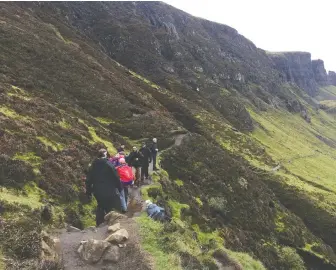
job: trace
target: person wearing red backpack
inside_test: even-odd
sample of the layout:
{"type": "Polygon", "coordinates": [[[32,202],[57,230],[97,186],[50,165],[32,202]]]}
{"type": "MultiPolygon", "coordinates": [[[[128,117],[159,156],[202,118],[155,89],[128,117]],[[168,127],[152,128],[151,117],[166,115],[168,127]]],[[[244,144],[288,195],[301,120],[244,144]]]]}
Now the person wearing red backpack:
{"type": "Polygon", "coordinates": [[[124,158],[120,158],[119,161],[120,166],[116,167],[116,168],[118,175],[119,175],[122,186],[122,191],[120,192],[120,196],[122,211],[125,212],[127,211],[128,188],[128,187],[134,184],[134,177],[135,179],[133,172],[132,167],[128,166],[124,158]]]}

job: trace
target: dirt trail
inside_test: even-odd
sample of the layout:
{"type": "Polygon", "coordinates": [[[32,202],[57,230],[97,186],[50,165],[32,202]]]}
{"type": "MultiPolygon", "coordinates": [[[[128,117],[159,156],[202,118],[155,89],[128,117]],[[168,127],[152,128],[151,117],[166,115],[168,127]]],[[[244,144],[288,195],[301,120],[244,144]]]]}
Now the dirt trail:
{"type": "MultiPolygon", "coordinates": [[[[134,187],[130,190],[130,199],[128,207],[128,211],[127,215],[130,217],[136,217],[140,215],[145,209],[144,202],[143,204],[141,193],[141,189],[149,186],[153,183],[149,180],[143,184],[141,188],[140,188],[134,187]]],[[[169,148],[164,150],[165,152],[169,149],[174,146],[180,146],[183,140],[183,138],[188,134],[180,134],[175,136],[175,140],[174,145],[169,148]]],[[[150,163],[149,168],[149,173],[152,174],[153,172],[153,165],[154,164],[150,163]]],[[[160,156],[160,152],[159,151],[158,156],[159,157],[160,156]]]]}
{"type": "Polygon", "coordinates": [[[101,262],[91,265],[87,264],[78,257],[77,250],[81,241],[90,239],[103,240],[108,236],[107,231],[107,225],[97,228],[96,232],[92,231],[78,232],[69,232],[63,231],[59,236],[61,244],[64,267],[64,270],[104,270],[127,270],[131,269],[148,270],[153,269],[150,260],[150,256],[141,249],[138,229],[137,225],[133,219],[127,219],[125,220],[120,220],[121,227],[126,229],[129,234],[129,240],[128,240],[125,248],[121,248],[120,251],[121,256],[118,263],[109,264],[105,264],[101,262]]]}
{"type": "MultiPolygon", "coordinates": [[[[77,251],[81,241],[90,239],[103,240],[108,236],[107,231],[107,225],[97,228],[97,231],[68,232],[65,230],[61,231],[58,236],[61,243],[62,254],[64,266],[64,270],[111,270],[125,270],[134,269],[141,270],[154,269],[150,260],[150,255],[146,254],[146,252],[141,249],[138,228],[138,226],[133,218],[139,216],[145,209],[145,207],[141,195],[141,188],[133,187],[130,191],[130,195],[127,216],[130,218],[120,221],[121,227],[126,229],[129,234],[129,239],[125,248],[121,248],[120,251],[121,256],[118,263],[105,265],[101,262],[93,265],[88,265],[79,258],[77,251]]],[[[182,141],[186,134],[176,135],[174,145],[178,146],[181,145],[182,141]]],[[[149,181],[143,185],[142,188],[151,185],[151,181],[149,181]]],[[[150,166],[149,172],[153,173],[153,166],[151,163],[150,166]]]]}

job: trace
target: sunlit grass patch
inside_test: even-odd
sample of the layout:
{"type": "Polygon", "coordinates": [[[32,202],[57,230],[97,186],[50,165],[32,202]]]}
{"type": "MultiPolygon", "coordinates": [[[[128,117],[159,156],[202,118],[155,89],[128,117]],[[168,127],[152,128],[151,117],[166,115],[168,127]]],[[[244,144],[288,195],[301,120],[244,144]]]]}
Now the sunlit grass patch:
{"type": "Polygon", "coordinates": [[[64,147],[63,145],[52,140],[42,136],[38,136],[37,139],[43,143],[46,147],[50,147],[55,151],[61,151],[65,148],[64,147]]]}
{"type": "Polygon", "coordinates": [[[96,117],[95,119],[102,124],[107,125],[112,124],[110,123],[114,123],[114,121],[110,119],[102,117],[96,117]]]}
{"type": "Polygon", "coordinates": [[[37,156],[34,152],[27,152],[25,153],[16,153],[13,158],[14,159],[23,161],[33,166],[33,167],[37,167],[41,164],[42,160],[41,157],[37,156]]]}
{"type": "Polygon", "coordinates": [[[29,183],[24,186],[23,190],[17,190],[2,188],[0,190],[0,200],[2,200],[8,203],[10,203],[18,205],[22,205],[30,207],[32,209],[37,209],[41,207],[42,207],[41,199],[44,194],[46,194],[33,183],[29,183]]]}
{"type": "Polygon", "coordinates": [[[3,106],[3,104],[0,108],[0,113],[4,114],[5,116],[9,118],[14,119],[25,121],[31,121],[31,119],[29,117],[18,114],[16,111],[6,106],[3,106]]]}
{"type": "Polygon", "coordinates": [[[154,269],[166,270],[177,269],[175,270],[182,269],[180,265],[180,259],[178,255],[173,253],[167,252],[167,248],[162,240],[163,224],[159,222],[157,222],[150,218],[145,215],[147,214],[142,214],[140,217],[136,218],[136,222],[140,225],[140,234],[142,242],[142,247],[150,254],[154,261],[154,265],[155,265],[154,269]]]}
{"type": "Polygon", "coordinates": [[[70,129],[71,127],[71,125],[63,118],[61,121],[60,120],[58,124],[63,128],[66,129],[70,129]]]}

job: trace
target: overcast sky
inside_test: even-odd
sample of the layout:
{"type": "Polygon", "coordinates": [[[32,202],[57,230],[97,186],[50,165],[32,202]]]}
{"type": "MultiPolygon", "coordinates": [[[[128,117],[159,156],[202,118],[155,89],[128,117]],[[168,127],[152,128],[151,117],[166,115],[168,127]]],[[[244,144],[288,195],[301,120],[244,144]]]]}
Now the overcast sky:
{"type": "Polygon", "coordinates": [[[189,13],[193,15],[228,25],[236,29],[244,36],[252,41],[260,48],[271,51],[307,51],[312,53],[312,58],[324,60],[326,69],[336,71],[336,0],[216,0],[189,1],[187,0],[165,0],[165,2],[189,13]]]}

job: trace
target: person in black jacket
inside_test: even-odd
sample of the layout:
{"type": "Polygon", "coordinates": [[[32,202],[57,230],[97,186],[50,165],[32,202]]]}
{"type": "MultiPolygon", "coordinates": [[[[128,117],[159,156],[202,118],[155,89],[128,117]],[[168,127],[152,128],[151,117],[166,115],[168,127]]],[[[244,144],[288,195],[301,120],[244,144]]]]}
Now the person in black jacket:
{"type": "Polygon", "coordinates": [[[157,139],[155,138],[153,138],[153,142],[150,149],[152,154],[153,164],[153,171],[156,171],[157,170],[156,163],[157,156],[158,152],[157,139]]]}
{"type": "Polygon", "coordinates": [[[141,182],[143,183],[145,178],[148,179],[149,175],[148,168],[149,170],[149,163],[153,162],[152,161],[152,155],[151,151],[147,146],[145,142],[140,150],[140,151],[143,156],[143,158],[141,170],[141,182]]]}
{"type": "Polygon", "coordinates": [[[127,163],[131,166],[135,168],[135,185],[139,186],[140,178],[140,173],[143,160],[143,156],[141,152],[138,150],[136,146],[134,146],[132,151],[127,158],[127,163]]]}
{"type": "Polygon", "coordinates": [[[121,207],[120,198],[117,192],[121,192],[122,190],[120,179],[114,167],[107,159],[107,151],[104,149],[100,149],[99,152],[98,158],[93,162],[88,172],[86,180],[86,193],[89,198],[91,198],[93,194],[97,201],[96,222],[97,226],[104,222],[104,216],[108,213],[114,209],[120,211],[121,211],[121,207]]]}

